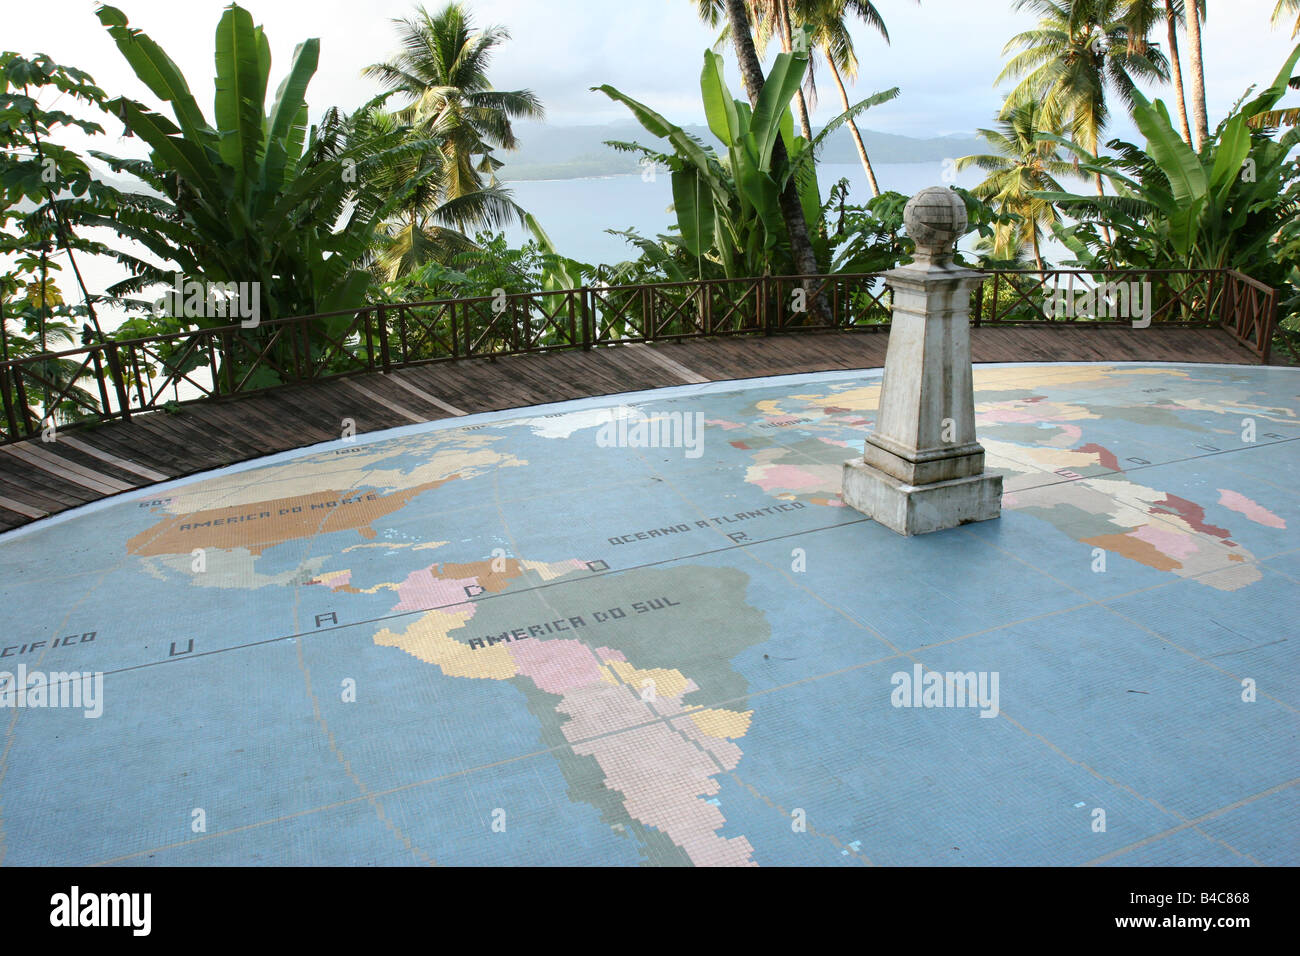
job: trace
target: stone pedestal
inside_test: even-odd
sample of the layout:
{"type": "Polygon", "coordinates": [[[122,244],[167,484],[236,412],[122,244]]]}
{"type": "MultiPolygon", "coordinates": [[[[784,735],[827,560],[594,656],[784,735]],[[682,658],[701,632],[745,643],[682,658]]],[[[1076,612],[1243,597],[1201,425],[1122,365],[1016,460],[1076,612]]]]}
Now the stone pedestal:
{"type": "Polygon", "coordinates": [[[999,517],[1003,479],[984,471],[984,450],[976,441],[969,331],[969,297],[980,280],[979,274],[952,264],[952,249],[966,226],[965,208],[959,196],[944,187],[931,187],[915,195],[904,212],[908,233],[918,244],[914,262],[885,274],[895,297],[876,427],[866,438],[864,457],[844,462],[842,498],[847,504],[902,535],[920,534],[999,517]]]}

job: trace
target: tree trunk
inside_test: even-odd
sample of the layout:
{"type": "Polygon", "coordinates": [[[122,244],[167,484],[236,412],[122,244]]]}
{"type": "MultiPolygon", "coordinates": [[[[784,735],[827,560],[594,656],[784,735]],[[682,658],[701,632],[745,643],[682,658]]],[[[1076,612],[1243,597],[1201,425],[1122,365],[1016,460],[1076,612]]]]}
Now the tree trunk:
{"type": "Polygon", "coordinates": [[[807,141],[811,143],[813,136],[810,125],[808,109],[803,89],[801,87],[796,94],[796,106],[802,135],[807,141]]]}
{"type": "Polygon", "coordinates": [[[1195,132],[1195,148],[1199,152],[1208,137],[1208,119],[1206,109],[1206,104],[1201,27],[1199,13],[1200,0],[1187,0],[1189,15],[1186,19],[1188,35],[1189,57],[1191,72],[1190,84],[1191,88],[1192,116],[1195,132]]]}
{"type": "MultiPolygon", "coordinates": [[[[1103,233],[1105,237],[1108,247],[1113,247],[1113,237],[1109,226],[1103,219],[1102,224],[1103,233]]],[[[1097,191],[1100,198],[1105,196],[1103,179],[1101,173],[1095,173],[1095,180],[1097,191]]],[[[1094,156],[1096,152],[1095,144],[1093,148],[1094,156]]]]}
{"type": "MultiPolygon", "coordinates": [[[[750,103],[756,105],[765,80],[751,33],[744,0],[724,0],[740,70],[750,103]]],[[[795,266],[801,275],[816,275],[818,266],[796,187],[792,177],[781,193],[779,203],[787,231],[795,266]]],[[[828,319],[821,297],[812,294],[805,284],[808,294],[806,298],[810,316],[819,319],[828,319]]],[[[789,161],[783,139],[776,136],[772,157],[773,168],[779,168],[788,165],[789,161]]]]}
{"type": "Polygon", "coordinates": [[[1184,141],[1190,145],[1192,138],[1189,126],[1176,31],[1177,21],[1172,0],[1165,0],[1166,20],[1172,83],[1175,89],[1178,114],[1184,141]]]}
{"type": "MultiPolygon", "coordinates": [[[[777,5],[778,21],[778,27],[783,52],[789,53],[793,52],[793,34],[788,1],[781,0],[777,5]]],[[[796,95],[796,109],[803,137],[808,141],[813,141],[808,104],[802,85],[796,95]]],[[[809,67],[811,71],[811,62],[809,67]]]]}
{"type": "Polygon", "coordinates": [[[1044,264],[1041,255],[1039,236],[1039,230],[1036,220],[1031,223],[1032,246],[1034,258],[1042,281],[1046,283],[1044,264]]]}
{"type": "MultiPolygon", "coordinates": [[[[872,166],[859,131],[854,120],[850,119],[848,125],[873,195],[879,197],[880,189],[872,166]]],[[[837,87],[844,110],[848,110],[850,105],[847,93],[838,70],[827,52],[827,62],[837,87]]]]}
{"type": "MultiPolygon", "coordinates": [[[[52,215],[55,221],[59,242],[66,251],[78,285],[82,293],[88,315],[101,342],[105,337],[96,314],[90,294],[85,284],[74,254],[69,236],[69,230],[57,206],[55,189],[50,185],[47,190],[52,215]]],[[[37,158],[44,167],[45,159],[39,135],[36,131],[38,127],[34,112],[29,112],[28,117],[33,133],[33,141],[37,158]]]]}

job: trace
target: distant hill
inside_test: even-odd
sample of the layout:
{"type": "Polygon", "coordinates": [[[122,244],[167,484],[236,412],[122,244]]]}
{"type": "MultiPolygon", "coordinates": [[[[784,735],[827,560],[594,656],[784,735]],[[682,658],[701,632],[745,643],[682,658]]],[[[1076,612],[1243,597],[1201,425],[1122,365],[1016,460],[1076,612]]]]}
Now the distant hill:
{"type": "MultiPolygon", "coordinates": [[[[636,156],[617,152],[603,144],[608,140],[632,140],[651,148],[666,148],[666,143],[653,137],[635,122],[627,121],[604,125],[562,126],[530,124],[516,129],[521,145],[519,151],[497,154],[506,163],[497,175],[503,180],[566,179],[636,173],[639,168],[636,156]]],[[[972,136],[954,135],[924,139],[861,129],[865,146],[873,164],[941,161],[987,150],[986,144],[972,136]]],[[[848,129],[840,129],[823,145],[819,160],[830,163],[856,163],[859,159],[848,129]]],[[[716,148],[717,141],[706,126],[686,126],[686,130],[716,148]]]]}

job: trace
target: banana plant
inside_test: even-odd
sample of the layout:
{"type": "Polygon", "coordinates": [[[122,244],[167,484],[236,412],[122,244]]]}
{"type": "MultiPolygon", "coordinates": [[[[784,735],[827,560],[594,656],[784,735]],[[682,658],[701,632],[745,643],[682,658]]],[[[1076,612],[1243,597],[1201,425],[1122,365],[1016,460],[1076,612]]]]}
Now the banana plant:
{"type": "Polygon", "coordinates": [[[778,200],[787,183],[794,181],[822,269],[828,268],[830,256],[821,221],[821,201],[815,171],[815,152],[832,132],[867,109],[899,96],[897,87],[868,97],[837,116],[811,142],[794,134],[790,104],[802,81],[808,65],[807,51],[797,44],[794,52],[777,54],[755,105],[733,97],[724,80],[722,56],[706,50],[700,84],[708,126],[725,151],[720,154],[645,105],[607,84],[594,88],[627,107],[646,130],[671,145],[672,153],[658,153],[634,143],[610,143],[612,147],[641,153],[645,161],[664,162],[670,169],[677,235],[659,238],[680,268],[699,278],[718,276],[733,278],[765,274],[788,274],[794,270],[785,226],[778,200]],[[788,161],[779,165],[772,160],[778,136],[784,144],[788,161]]]}
{"type": "MultiPolygon", "coordinates": [[[[266,101],[271,62],[267,37],[246,10],[233,3],[224,10],[216,30],[213,123],[205,117],[180,69],[158,44],[130,24],[118,8],[100,5],[96,14],[138,79],[172,111],[172,121],[138,101],[119,96],[106,105],[131,135],[141,138],[151,149],[148,160],[129,160],[93,152],[113,169],[139,178],[151,191],[125,194],[118,209],[100,211],[99,222],[136,241],[168,266],[161,269],[139,259],[123,259],[132,275],[109,291],[123,297],[160,283],[169,285],[175,272],[200,282],[255,283],[259,320],[353,309],[364,305],[375,278],[366,268],[378,226],[430,170],[419,172],[405,189],[384,196],[372,186],[384,164],[415,154],[428,144],[404,140],[405,127],[374,136],[364,120],[374,101],[352,116],[309,127],[306,90],[319,62],[319,40],[300,43],[268,112],[266,101]]],[[[136,333],[151,322],[166,331],[232,324],[227,317],[177,311],[163,317],[136,321],[127,328],[136,333]]],[[[326,359],[325,337],[343,338],[352,317],[322,320],[313,360],[338,360],[337,349],[326,359]]],[[[271,384],[288,362],[280,360],[262,363],[249,385],[271,384]]],[[[256,328],[243,332],[243,355],[258,356],[267,332],[256,328]]],[[[92,220],[94,209],[82,210],[92,220]]]]}

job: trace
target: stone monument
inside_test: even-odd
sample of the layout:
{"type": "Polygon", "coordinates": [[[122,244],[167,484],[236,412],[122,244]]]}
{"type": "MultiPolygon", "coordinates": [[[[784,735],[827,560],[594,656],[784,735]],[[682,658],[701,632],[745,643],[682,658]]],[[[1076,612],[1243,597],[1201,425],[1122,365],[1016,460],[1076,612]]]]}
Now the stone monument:
{"type": "Polygon", "coordinates": [[[847,504],[902,535],[921,534],[1000,517],[1002,477],[984,471],[984,449],[976,442],[969,328],[969,299],[981,276],[952,262],[956,240],[966,231],[967,219],[963,199],[950,189],[936,186],[920,190],[908,203],[903,214],[907,233],[916,243],[914,261],[884,274],[894,294],[892,318],[876,426],[866,439],[864,456],[844,463],[842,497],[847,504]]]}

